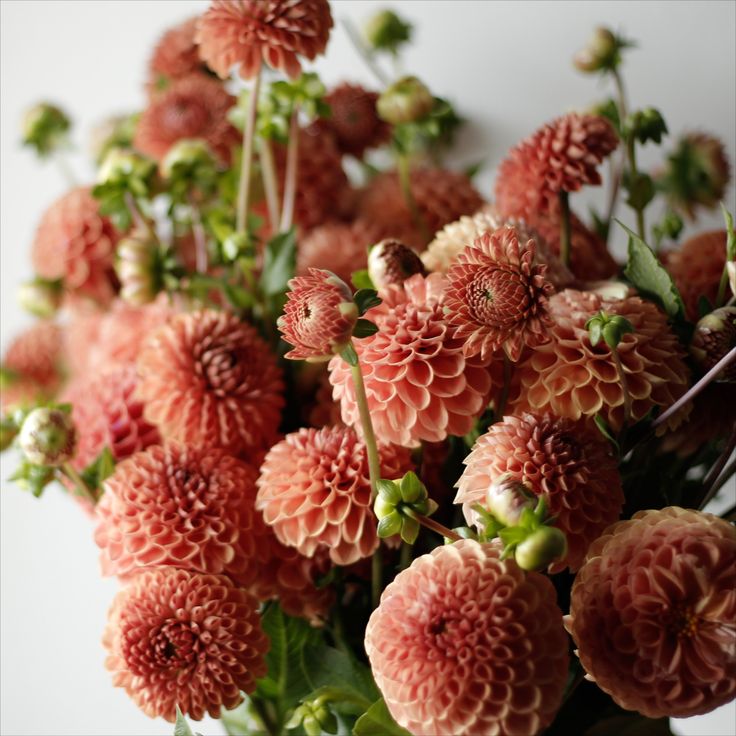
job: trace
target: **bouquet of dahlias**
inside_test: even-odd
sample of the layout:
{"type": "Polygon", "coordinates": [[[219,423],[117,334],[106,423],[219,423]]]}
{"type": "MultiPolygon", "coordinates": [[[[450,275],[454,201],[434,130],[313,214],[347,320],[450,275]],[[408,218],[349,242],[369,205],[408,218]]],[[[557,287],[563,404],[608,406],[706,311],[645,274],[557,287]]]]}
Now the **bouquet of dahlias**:
{"type": "MultiPolygon", "coordinates": [[[[164,33],[150,58],[146,109],[100,124],[92,142],[98,178],[53,202],[38,225],[31,252],[37,278],[21,287],[21,303],[40,320],[10,345],[2,361],[2,449],[17,445],[23,458],[13,480],[38,497],[56,480],[89,517],[103,573],[120,581],[103,636],[110,676],[146,714],[176,722],[176,735],[192,734],[187,719],[220,718],[229,734],[484,735],[670,733],[667,719],[710,712],[736,695],[736,509],[716,515],[702,511],[736,472],[736,238],[731,214],[723,207],[725,227],[677,243],[685,222],[722,200],[731,175],[721,142],[704,133],[684,135],[649,173],[636,164],[640,147],[660,144],[669,131],[659,110],[630,106],[621,76],[628,40],[602,27],[574,60],[579,70],[611,80],[615,96],[592,109],[556,117],[511,149],[499,169],[491,202],[475,189],[470,172],[449,171],[442,162],[463,119],[416,76],[390,77],[385,68],[411,38],[411,24],[384,10],[351,38],[381,83],[376,92],[348,82],[329,90],[301,65],[325,52],[334,20],[326,0],[213,0],[207,12],[164,33]],[[571,209],[571,194],[601,183],[607,161],[608,207],[585,220],[571,209]],[[628,260],[618,264],[606,243],[626,231],[628,260]]],[[[60,156],[71,121],[62,109],[41,102],[24,119],[23,142],[45,159],[60,156]]]]}

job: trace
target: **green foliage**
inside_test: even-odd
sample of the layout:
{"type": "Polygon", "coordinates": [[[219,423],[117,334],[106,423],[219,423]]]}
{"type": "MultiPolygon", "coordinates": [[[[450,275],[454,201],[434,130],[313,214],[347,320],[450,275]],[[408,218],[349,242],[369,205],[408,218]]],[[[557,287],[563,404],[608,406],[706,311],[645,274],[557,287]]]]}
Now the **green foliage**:
{"type": "Polygon", "coordinates": [[[375,51],[385,51],[395,56],[402,45],[411,41],[412,25],[390,10],[383,10],[378,12],[369,19],[364,28],[364,34],[369,47],[375,51]]]}
{"type": "Polygon", "coordinates": [[[381,698],[374,703],[357,721],[353,730],[354,736],[410,736],[409,732],[396,723],[389,712],[384,700],[381,698]]]}
{"type": "Polygon", "coordinates": [[[362,269],[352,273],[351,280],[353,287],[359,290],[365,289],[374,290],[375,292],[375,285],[374,285],[367,269],[362,269]]]}
{"type": "Polygon", "coordinates": [[[626,139],[632,137],[641,144],[645,144],[650,141],[660,144],[664,135],[668,134],[668,130],[664,118],[658,110],[652,107],[636,111],[627,116],[623,123],[623,134],[626,139]]]}
{"type": "Polygon", "coordinates": [[[610,316],[602,310],[597,314],[586,322],[585,326],[589,331],[591,345],[595,347],[602,338],[612,351],[617,348],[624,334],[633,333],[634,329],[630,322],[625,318],[618,315],[610,316]]]}
{"type": "Polygon", "coordinates": [[[115,459],[109,447],[105,446],[93,462],[88,465],[80,474],[88,488],[98,497],[102,492],[102,485],[105,480],[112,475],[115,469],[115,459]]]}
{"type": "Polygon", "coordinates": [[[289,231],[277,235],[270,240],[265,247],[263,268],[259,283],[259,287],[262,295],[265,315],[273,320],[282,312],[285,303],[289,280],[294,276],[296,260],[296,229],[292,227],[289,231]]]}
{"type": "Polygon", "coordinates": [[[10,476],[9,480],[17,483],[22,489],[30,491],[36,498],[40,497],[45,489],[52,481],[56,479],[56,472],[54,468],[43,466],[33,464],[24,459],[20,463],[14,474],[10,476]]]}
{"type": "Polygon", "coordinates": [[[174,732],[174,736],[200,736],[200,735],[192,731],[177,704],[176,709],[176,718],[174,732]]]}
{"type": "Polygon", "coordinates": [[[362,316],[370,309],[381,304],[382,300],[378,296],[376,290],[372,288],[360,288],[355,293],[353,299],[358,307],[359,313],[362,316]]]}
{"type": "Polygon", "coordinates": [[[378,331],[377,325],[371,321],[366,319],[357,319],[352,335],[356,338],[362,338],[370,336],[374,334],[378,331]]]}
{"type": "Polygon", "coordinates": [[[410,155],[425,152],[431,152],[437,148],[451,145],[457,131],[464,121],[455,111],[451,103],[444,98],[434,97],[433,107],[427,115],[415,121],[401,124],[394,127],[392,142],[396,150],[401,154],[410,155]]]}

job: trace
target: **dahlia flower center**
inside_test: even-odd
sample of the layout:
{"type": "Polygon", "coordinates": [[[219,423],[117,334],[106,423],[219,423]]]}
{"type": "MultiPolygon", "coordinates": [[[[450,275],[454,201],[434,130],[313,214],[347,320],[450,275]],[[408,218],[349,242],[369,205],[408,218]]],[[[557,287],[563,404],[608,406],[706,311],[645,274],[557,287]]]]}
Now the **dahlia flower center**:
{"type": "Polygon", "coordinates": [[[188,99],[178,99],[166,111],[166,116],[164,127],[174,130],[187,131],[197,130],[203,127],[208,117],[207,110],[200,105],[194,104],[192,100],[188,99]]]}
{"type": "Polygon", "coordinates": [[[178,467],[169,472],[169,489],[176,502],[177,511],[181,516],[189,518],[192,514],[207,508],[209,485],[206,479],[197,472],[192,472],[186,468],[178,467]]]}
{"type": "Polygon", "coordinates": [[[164,622],[160,628],[152,634],[151,648],[153,663],[163,669],[178,668],[186,668],[195,663],[198,657],[199,640],[197,635],[188,623],[168,620],[164,622]]]}
{"type": "Polygon", "coordinates": [[[482,323],[490,325],[504,325],[516,322],[523,319],[530,306],[530,298],[527,285],[518,273],[498,268],[481,270],[466,286],[466,297],[467,303],[474,318],[482,323]]]}
{"type": "Polygon", "coordinates": [[[304,343],[314,347],[321,346],[324,341],[327,326],[334,321],[335,315],[339,314],[338,307],[341,299],[331,293],[329,296],[321,295],[304,300],[300,303],[296,314],[297,320],[295,326],[295,331],[304,343]]]}
{"type": "Polygon", "coordinates": [[[204,376],[210,389],[219,396],[235,392],[238,387],[244,383],[248,374],[247,367],[247,356],[237,349],[226,346],[220,346],[206,352],[202,358],[202,367],[204,376]]]}
{"type": "Polygon", "coordinates": [[[700,626],[700,620],[691,606],[681,605],[673,609],[666,623],[667,629],[680,639],[685,638],[692,638],[698,633],[700,626]]]}
{"type": "Polygon", "coordinates": [[[473,626],[470,621],[444,608],[431,614],[425,625],[425,640],[429,649],[439,653],[442,657],[450,659],[463,657],[463,650],[467,649],[472,633],[473,626]]]}

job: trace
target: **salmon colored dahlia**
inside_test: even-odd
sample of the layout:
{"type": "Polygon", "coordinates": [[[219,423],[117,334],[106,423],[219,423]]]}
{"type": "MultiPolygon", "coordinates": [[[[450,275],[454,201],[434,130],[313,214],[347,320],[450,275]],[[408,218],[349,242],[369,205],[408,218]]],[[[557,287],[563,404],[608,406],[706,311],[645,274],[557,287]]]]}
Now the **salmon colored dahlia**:
{"type": "MultiPolygon", "coordinates": [[[[622,387],[610,349],[602,340],[593,348],[585,323],[602,309],[610,316],[621,315],[632,324],[635,332],[624,335],[617,349],[624,368],[628,390],[632,400],[632,421],[639,421],[655,406],[668,408],[688,389],[689,371],[684,360],[685,352],[668,324],[666,315],[652,303],[635,296],[619,299],[606,299],[592,292],[583,292],[568,289],[550,297],[548,304],[552,324],[549,330],[550,342],[536,347],[518,364],[515,374],[516,387],[511,400],[511,411],[546,412],[576,420],[601,414],[616,432],[622,427],[624,415],[622,387]]],[[[681,419],[680,415],[669,422],[673,428],[681,419]]]]}
{"type": "Polygon", "coordinates": [[[273,68],[284,72],[293,79],[301,73],[300,55],[311,61],[325,50],[333,22],[327,0],[213,0],[207,12],[200,18],[196,38],[200,46],[200,55],[221,78],[226,79],[235,65],[242,79],[254,77],[264,61],[273,68]]]}
{"type": "Polygon", "coordinates": [[[421,218],[421,224],[414,220],[401,190],[398,175],[395,171],[383,173],[372,178],[358,204],[360,216],[374,224],[379,231],[380,238],[396,238],[418,251],[423,250],[436,232],[463,215],[469,215],[477,211],[483,204],[483,200],[468,177],[461,173],[435,168],[415,168],[410,173],[411,191],[421,218]]]}
{"type": "Polygon", "coordinates": [[[413,734],[420,735],[534,736],[552,721],[561,702],[567,676],[568,645],[551,580],[537,573],[524,573],[512,559],[500,560],[500,546],[463,540],[418,558],[384,590],[379,607],[372,614],[366,630],[365,646],[377,684],[394,719],[413,734]]]}
{"type": "Polygon", "coordinates": [[[546,279],[546,266],[533,265],[536,254],[536,246],[533,238],[520,243],[520,233],[513,227],[504,227],[491,233],[486,231],[461,253],[448,271],[445,298],[445,311],[450,323],[457,326],[456,337],[463,340],[463,351],[466,356],[480,354],[482,358],[489,358],[495,350],[503,349],[511,361],[518,361],[524,346],[534,347],[550,340],[546,334],[550,321],[547,312],[547,298],[555,289],[546,279]]]}
{"type": "Polygon", "coordinates": [[[197,44],[195,40],[196,27],[198,18],[193,17],[167,30],[160,38],[149,61],[150,88],[154,91],[164,89],[171,81],[204,71],[206,67],[200,58],[197,44]]]}
{"type": "Polygon", "coordinates": [[[108,303],[114,295],[115,283],[113,264],[114,251],[120,235],[109,219],[99,214],[100,203],[93,197],[88,187],[80,187],[72,190],[54,202],[44,214],[38,226],[32,247],[32,262],[36,273],[44,279],[52,280],[63,279],[66,290],[77,296],[90,298],[102,304],[108,303]]]}
{"type": "MultiPolygon", "coordinates": [[[[444,313],[445,278],[437,273],[426,277],[416,274],[405,281],[402,287],[394,286],[382,292],[383,302],[366,313],[366,318],[376,323],[379,329],[374,335],[354,340],[355,349],[360,359],[371,416],[376,434],[385,441],[404,446],[416,446],[421,441],[440,441],[449,435],[461,436],[470,431],[476,418],[482,414],[490,399],[492,390],[502,384],[500,362],[478,356],[464,357],[463,342],[457,335],[457,328],[449,324],[444,313]]],[[[329,366],[334,398],[341,402],[343,422],[352,426],[359,426],[359,414],[350,367],[339,357],[334,357],[329,366]]]]}
{"type": "Polygon", "coordinates": [[[2,361],[2,366],[19,377],[33,382],[47,393],[53,393],[61,382],[61,365],[63,358],[62,330],[58,324],[49,320],[39,320],[15,337],[8,346],[2,361]]]}
{"type": "Polygon", "coordinates": [[[268,637],[262,632],[256,599],[223,576],[207,575],[167,567],[148,569],[136,575],[128,586],[117,594],[109,613],[103,644],[109,654],[104,665],[112,673],[114,686],[121,687],[148,716],[174,721],[177,705],[185,715],[199,721],[206,713],[217,719],[222,711],[232,709],[244,700],[242,693],[255,691],[256,679],[266,674],[265,654],[269,647],[268,637]]]}
{"type": "Polygon", "coordinates": [[[467,522],[476,523],[476,515],[472,508],[476,503],[484,507],[488,488],[506,474],[522,482],[533,495],[544,497],[550,514],[555,518],[554,525],[566,534],[568,549],[566,557],[552,566],[550,572],[557,572],[567,567],[574,571],[579,568],[591,543],[612,523],[618,520],[624,501],[623,491],[616,458],[612,455],[610,443],[596,429],[591,430],[583,423],[547,415],[541,416],[525,413],[519,416],[507,415],[477,440],[471,452],[464,461],[466,467],[457,484],[458,491],[455,503],[462,503],[467,522]]]}
{"type": "Polygon", "coordinates": [[[613,127],[604,117],[569,113],[545,125],[511,150],[508,156],[500,165],[497,176],[495,189],[497,204],[503,213],[510,216],[527,217],[557,209],[560,192],[576,192],[586,185],[599,185],[602,181],[597,167],[618,145],[618,138],[613,127]]]}
{"type": "MultiPolygon", "coordinates": [[[[372,510],[367,453],[364,445],[351,428],[339,426],[319,429],[305,428],[289,435],[269,451],[261,467],[256,505],[281,542],[296,549],[308,558],[325,549],[335,564],[348,565],[372,554],[378,546],[375,517],[372,510]]],[[[403,448],[380,444],[381,477],[390,479],[399,478],[412,468],[409,452],[403,448]]]]}
{"type": "Polygon", "coordinates": [[[268,348],[253,327],[240,321],[233,314],[209,310],[174,316],[168,324],[152,334],[141,349],[137,365],[140,378],[139,395],[144,402],[146,419],[156,425],[164,437],[194,444],[210,443],[236,454],[254,452],[267,448],[276,440],[283,401],[282,374],[268,348]]]}
{"type": "Polygon", "coordinates": [[[577,654],[589,677],[621,707],[637,711],[650,718],[685,717],[706,713],[732,700],[736,692],[736,531],[733,525],[713,515],[670,506],[660,510],[640,511],[630,520],[614,524],[592,546],[571,590],[571,611],[565,622],[578,648],[577,654]]]}
{"type": "Polygon", "coordinates": [[[223,164],[229,164],[232,157],[232,148],[238,144],[240,135],[227,118],[227,112],[235,104],[235,100],[217,80],[201,75],[191,75],[172,82],[170,86],[150,101],[148,107],[142,112],[136,128],[133,144],[140,152],[160,162],[174,144],[183,139],[201,139],[205,141],[223,164]]]}
{"type": "Polygon", "coordinates": [[[694,322],[698,320],[700,316],[698,303],[701,297],[705,297],[712,306],[716,303],[719,285],[726,261],[726,230],[715,230],[698,234],[684,242],[679,249],[667,252],[665,260],[665,264],[675,283],[684,301],[688,318],[694,322]]]}

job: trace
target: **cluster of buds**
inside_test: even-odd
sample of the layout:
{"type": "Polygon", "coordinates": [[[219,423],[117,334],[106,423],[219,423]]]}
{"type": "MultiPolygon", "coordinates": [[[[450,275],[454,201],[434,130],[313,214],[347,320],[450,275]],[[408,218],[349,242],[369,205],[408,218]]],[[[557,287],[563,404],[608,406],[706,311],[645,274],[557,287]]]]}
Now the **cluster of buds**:
{"type": "Polygon", "coordinates": [[[325,692],[312,700],[302,702],[295,710],[285,727],[288,731],[301,726],[307,736],[319,736],[324,733],[335,734],[339,731],[336,717],[327,704],[330,698],[330,692],[325,692]]]}
{"type": "Polygon", "coordinates": [[[426,269],[422,261],[416,253],[398,240],[386,239],[371,247],[368,258],[368,273],[371,281],[379,290],[392,285],[400,285],[411,276],[418,273],[426,275],[426,269]]]}
{"type": "Polygon", "coordinates": [[[428,496],[427,489],[414,472],[410,471],[397,481],[381,479],[377,484],[378,493],[374,503],[374,511],[378,521],[378,536],[384,538],[400,535],[407,544],[414,544],[419,532],[420,524],[415,515],[430,516],[437,508],[437,504],[428,496]]]}
{"type": "MultiPolygon", "coordinates": [[[[700,367],[705,373],[711,369],[729,352],[736,347],[736,307],[726,306],[715,310],[701,319],[697,324],[690,345],[690,351],[700,367]]],[[[736,362],[732,362],[717,378],[723,381],[736,382],[736,362]]]]}
{"type": "Polygon", "coordinates": [[[634,329],[630,322],[625,318],[618,315],[610,316],[603,311],[601,311],[586,322],[585,327],[589,330],[591,346],[596,346],[602,337],[607,345],[613,350],[617,348],[625,333],[633,333],[634,329]]]}
{"type": "Polygon", "coordinates": [[[26,112],[22,123],[23,139],[23,144],[34,149],[40,157],[46,157],[58,150],[65,143],[70,124],[68,116],[58,107],[49,103],[40,103],[35,105],[26,112]]]}

